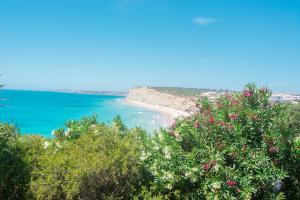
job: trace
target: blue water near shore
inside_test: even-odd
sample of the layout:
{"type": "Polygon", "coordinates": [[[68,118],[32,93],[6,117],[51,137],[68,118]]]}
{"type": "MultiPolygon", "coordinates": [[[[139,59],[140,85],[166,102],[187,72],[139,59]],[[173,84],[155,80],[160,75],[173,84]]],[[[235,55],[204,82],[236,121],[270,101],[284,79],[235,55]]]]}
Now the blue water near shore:
{"type": "Polygon", "coordinates": [[[50,138],[52,130],[63,127],[66,120],[75,119],[79,119],[84,116],[90,116],[96,114],[100,122],[111,123],[112,118],[117,115],[120,115],[125,123],[128,127],[141,126],[145,129],[151,132],[160,127],[161,115],[155,112],[141,108],[131,106],[124,103],[124,97],[116,96],[93,95],[51,92],[29,91],[9,90],[0,90],[0,104],[5,105],[0,107],[0,121],[14,123],[18,127],[19,127],[22,134],[39,134],[50,138]]]}

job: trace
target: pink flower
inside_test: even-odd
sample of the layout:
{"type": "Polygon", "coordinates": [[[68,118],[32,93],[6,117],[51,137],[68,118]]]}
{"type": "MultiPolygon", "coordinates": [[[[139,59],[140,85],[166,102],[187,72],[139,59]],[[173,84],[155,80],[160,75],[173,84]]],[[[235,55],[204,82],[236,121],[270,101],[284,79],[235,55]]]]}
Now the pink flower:
{"type": "Polygon", "coordinates": [[[269,152],[273,154],[278,152],[278,148],[273,146],[269,148],[269,152]]]}
{"type": "Polygon", "coordinates": [[[238,187],[236,190],[237,193],[240,193],[241,191],[238,187]]]}
{"type": "Polygon", "coordinates": [[[214,117],[212,115],[209,120],[212,125],[215,121],[214,117]]]}
{"type": "Polygon", "coordinates": [[[202,165],[203,170],[208,171],[210,169],[210,165],[206,163],[202,165]]]}
{"type": "Polygon", "coordinates": [[[229,115],[229,117],[232,121],[233,120],[237,119],[238,115],[236,114],[233,114],[229,115]]]}
{"type": "Polygon", "coordinates": [[[224,120],[223,122],[222,120],[220,123],[220,126],[224,126],[225,124],[224,120]]]}
{"type": "Polygon", "coordinates": [[[233,129],[233,125],[231,124],[227,124],[227,128],[229,129],[233,129]]]}
{"type": "Polygon", "coordinates": [[[194,124],[194,128],[198,129],[200,126],[199,122],[198,121],[197,119],[194,124]]]}
{"type": "Polygon", "coordinates": [[[238,103],[239,102],[235,99],[232,99],[231,102],[232,106],[236,106],[238,103]]]}
{"type": "Polygon", "coordinates": [[[236,181],[230,180],[229,181],[228,179],[227,184],[229,187],[233,187],[237,184],[236,181]]]}
{"type": "Polygon", "coordinates": [[[232,99],[232,96],[229,94],[228,95],[227,93],[226,98],[230,100],[232,99]]]}
{"type": "Polygon", "coordinates": [[[245,90],[243,93],[243,94],[245,97],[249,97],[252,96],[252,92],[248,90],[245,90]]]}

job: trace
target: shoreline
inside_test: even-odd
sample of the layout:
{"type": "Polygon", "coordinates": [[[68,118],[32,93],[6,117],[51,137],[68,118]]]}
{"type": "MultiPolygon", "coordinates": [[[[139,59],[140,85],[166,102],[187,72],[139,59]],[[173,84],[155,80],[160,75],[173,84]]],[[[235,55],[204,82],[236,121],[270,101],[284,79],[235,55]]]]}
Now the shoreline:
{"type": "Polygon", "coordinates": [[[168,107],[164,106],[154,105],[137,101],[131,100],[127,98],[126,98],[123,100],[125,104],[132,105],[132,106],[144,108],[150,110],[155,111],[161,114],[162,116],[162,126],[165,127],[171,126],[175,121],[176,118],[185,116],[184,117],[189,115],[189,113],[184,111],[178,110],[168,107]]]}

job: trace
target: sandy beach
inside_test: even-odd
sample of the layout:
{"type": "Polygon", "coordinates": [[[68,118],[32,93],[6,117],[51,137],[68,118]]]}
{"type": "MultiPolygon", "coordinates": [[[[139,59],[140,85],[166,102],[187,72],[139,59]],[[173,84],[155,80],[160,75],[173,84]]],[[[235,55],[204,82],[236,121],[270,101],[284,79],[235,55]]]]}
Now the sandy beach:
{"type": "Polygon", "coordinates": [[[123,102],[129,105],[130,105],[147,109],[155,111],[162,114],[161,124],[163,127],[167,127],[172,125],[177,117],[187,116],[190,114],[187,112],[183,112],[185,111],[178,110],[168,107],[163,106],[155,105],[150,104],[131,100],[127,98],[123,102]]]}

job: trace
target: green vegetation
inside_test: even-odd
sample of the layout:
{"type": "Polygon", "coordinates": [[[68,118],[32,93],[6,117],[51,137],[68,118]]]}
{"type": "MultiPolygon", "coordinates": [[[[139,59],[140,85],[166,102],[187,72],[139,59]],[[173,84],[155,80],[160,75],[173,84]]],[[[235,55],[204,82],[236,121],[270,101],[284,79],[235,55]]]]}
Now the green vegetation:
{"type": "Polygon", "coordinates": [[[68,130],[63,132],[59,131],[59,137],[51,141],[45,141],[44,145],[45,149],[39,159],[39,167],[32,171],[36,178],[31,183],[31,191],[36,199],[127,199],[131,198],[136,191],[135,189],[140,179],[140,169],[138,145],[139,137],[137,133],[140,129],[133,129],[127,132],[123,132],[116,127],[109,127],[103,124],[99,124],[92,118],[85,118],[80,121],[75,121],[68,123],[68,130]]]}
{"type": "Polygon", "coordinates": [[[285,124],[286,124],[299,136],[300,136],[300,103],[296,104],[293,104],[287,105],[287,111],[285,116],[286,117],[282,118],[286,120],[285,124]]]}
{"type": "Polygon", "coordinates": [[[292,151],[299,149],[298,143],[293,147],[293,141],[295,137],[294,131],[279,123],[278,115],[285,112],[281,105],[270,106],[269,100],[270,94],[266,89],[257,90],[254,85],[249,85],[243,93],[223,96],[214,104],[205,99],[199,103],[201,112],[182,120],[178,120],[169,130],[164,130],[155,135],[144,149],[145,164],[153,179],[153,186],[149,189],[151,193],[163,195],[169,199],[188,197],[192,199],[271,199],[283,197],[294,199],[299,195],[299,178],[296,178],[299,168],[299,156],[292,151]],[[281,185],[288,186],[285,192],[281,185]]]}
{"type": "Polygon", "coordinates": [[[11,125],[5,124],[0,124],[0,185],[0,199],[4,199],[13,200],[23,199],[27,191],[30,178],[30,173],[29,166],[24,157],[24,152],[18,140],[19,136],[15,127],[11,125]]]}
{"type": "Polygon", "coordinates": [[[223,96],[214,103],[204,99],[199,102],[199,112],[189,117],[177,120],[173,126],[167,129],[161,129],[151,136],[140,128],[127,129],[119,116],[115,118],[112,125],[108,125],[98,122],[96,117],[84,118],[78,121],[68,121],[65,128],[59,129],[53,132],[54,137],[50,139],[34,135],[20,135],[14,126],[0,123],[0,199],[58,200],[137,199],[298,199],[300,195],[300,170],[299,106],[291,105],[271,105],[269,101],[270,93],[265,89],[258,89],[253,85],[248,85],[242,93],[223,96]]]}
{"type": "Polygon", "coordinates": [[[172,87],[149,87],[151,88],[161,92],[170,94],[178,96],[184,96],[193,97],[201,95],[202,93],[209,92],[229,92],[228,90],[224,90],[210,89],[204,89],[190,88],[172,87]]]}

